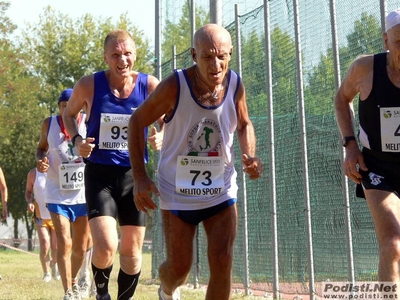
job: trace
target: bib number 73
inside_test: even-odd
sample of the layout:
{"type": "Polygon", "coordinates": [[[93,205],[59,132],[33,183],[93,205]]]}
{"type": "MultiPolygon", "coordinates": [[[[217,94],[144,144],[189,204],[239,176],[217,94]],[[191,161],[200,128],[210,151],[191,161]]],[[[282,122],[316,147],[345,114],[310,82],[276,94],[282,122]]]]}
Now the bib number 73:
{"type": "Polygon", "coordinates": [[[219,194],[224,190],[224,159],[221,157],[204,157],[182,156],[178,156],[175,182],[176,186],[176,193],[192,196],[205,196],[207,197],[219,194]]]}
{"type": "Polygon", "coordinates": [[[190,174],[194,174],[193,178],[192,179],[192,186],[195,186],[196,182],[197,178],[198,180],[199,175],[203,175],[204,176],[204,180],[200,182],[201,184],[205,186],[209,186],[212,184],[212,180],[211,178],[212,174],[210,171],[206,171],[202,172],[198,170],[190,170],[190,174]]]}

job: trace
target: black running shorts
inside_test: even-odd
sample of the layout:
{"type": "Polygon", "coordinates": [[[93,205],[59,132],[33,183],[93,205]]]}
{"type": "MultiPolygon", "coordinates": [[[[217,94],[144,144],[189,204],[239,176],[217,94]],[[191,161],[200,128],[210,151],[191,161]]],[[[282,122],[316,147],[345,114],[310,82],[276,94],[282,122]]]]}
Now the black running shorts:
{"type": "Polygon", "coordinates": [[[110,216],[115,218],[118,222],[120,226],[129,225],[142,226],[146,226],[146,213],[138,211],[134,203],[133,194],[133,180],[131,168],[129,167],[112,166],[97,164],[87,161],[85,169],[85,193],[89,220],[96,217],[103,216],[110,216]]]}
{"type": "Polygon", "coordinates": [[[382,190],[395,193],[400,199],[400,160],[397,156],[392,158],[386,154],[377,153],[367,149],[364,149],[363,152],[364,161],[369,171],[365,171],[359,170],[359,171],[362,176],[362,186],[359,184],[357,185],[356,192],[357,197],[365,198],[364,194],[363,189],[373,189],[382,190]]]}

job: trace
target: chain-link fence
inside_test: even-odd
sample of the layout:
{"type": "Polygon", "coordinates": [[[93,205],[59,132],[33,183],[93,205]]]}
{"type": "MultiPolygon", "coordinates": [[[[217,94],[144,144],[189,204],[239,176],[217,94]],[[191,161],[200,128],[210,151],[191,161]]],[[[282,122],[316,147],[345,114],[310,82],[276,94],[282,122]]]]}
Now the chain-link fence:
{"type": "MultiPolygon", "coordinates": [[[[339,82],[354,58],[361,54],[382,52],[382,15],[400,5],[396,1],[362,0],[345,1],[313,0],[295,1],[273,0],[254,8],[257,1],[241,1],[254,9],[237,17],[239,26],[234,21],[234,14],[224,12],[224,25],[231,33],[235,45],[240,32],[240,46],[242,56],[236,60],[232,59],[231,68],[237,71],[240,62],[242,76],[246,89],[249,111],[256,131],[258,142],[257,152],[265,164],[265,175],[258,181],[246,181],[246,210],[243,204],[243,197],[239,195],[239,230],[236,242],[233,276],[235,286],[279,293],[320,295],[322,281],[377,280],[378,252],[373,223],[365,200],[354,197],[355,184],[344,179],[341,168],[342,148],[334,114],[333,100],[339,82]],[[227,22],[226,15],[232,18],[227,22]]],[[[209,273],[206,252],[206,240],[204,232],[200,227],[197,239],[198,247],[191,282],[207,284],[209,273]]],[[[160,217],[156,212],[153,245],[153,275],[157,277],[157,268],[164,258],[164,254],[160,217]]],[[[172,73],[172,66],[180,68],[189,66],[193,63],[188,51],[179,54],[172,60],[162,64],[162,73],[164,77],[172,73]]],[[[175,7],[168,8],[175,13],[180,10],[179,5],[189,5],[187,1],[173,1],[175,7]]],[[[234,2],[224,1],[223,9],[234,12],[234,2]]],[[[203,5],[208,10],[209,1],[197,1],[197,5],[203,5]]],[[[174,17],[165,12],[164,18],[173,23],[174,17]]],[[[239,186],[243,188],[242,180],[239,175],[239,186]]],[[[241,152],[237,146],[237,156],[241,152]]]]}

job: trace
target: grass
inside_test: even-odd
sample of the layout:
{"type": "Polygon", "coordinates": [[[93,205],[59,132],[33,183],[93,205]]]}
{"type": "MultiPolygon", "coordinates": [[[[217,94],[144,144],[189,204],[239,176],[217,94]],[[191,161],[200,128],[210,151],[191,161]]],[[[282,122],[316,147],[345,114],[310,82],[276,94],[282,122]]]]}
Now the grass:
{"type": "MultiPolygon", "coordinates": [[[[63,289],[61,281],[52,281],[45,283],[41,280],[43,276],[38,254],[36,253],[25,253],[7,249],[5,250],[0,250],[0,273],[2,278],[0,281],[0,300],[61,300],[63,297],[63,289]]],[[[159,282],[151,279],[151,253],[144,253],[142,274],[133,300],[158,300],[157,293],[159,282]]],[[[181,287],[181,300],[196,300],[205,299],[205,288],[193,289],[181,287]]],[[[117,288],[117,278],[119,267],[118,259],[116,259],[111,276],[109,288],[112,298],[116,300],[117,288]]],[[[255,299],[260,299],[260,297],[249,296],[233,295],[231,299],[244,299],[248,300],[255,299]]],[[[95,300],[95,297],[90,298],[95,300]]]]}

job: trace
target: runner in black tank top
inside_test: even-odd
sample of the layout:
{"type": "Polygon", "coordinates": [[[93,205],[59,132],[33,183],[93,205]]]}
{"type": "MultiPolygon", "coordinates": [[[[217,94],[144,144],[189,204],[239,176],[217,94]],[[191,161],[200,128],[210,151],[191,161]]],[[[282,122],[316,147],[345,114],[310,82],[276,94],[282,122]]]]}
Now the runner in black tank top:
{"type": "Polygon", "coordinates": [[[399,207],[400,201],[400,117],[400,49],[399,45],[400,35],[400,9],[390,12],[386,19],[386,29],[383,35],[387,52],[374,55],[363,55],[354,60],[336,95],[335,102],[336,115],[339,128],[342,136],[346,154],[344,165],[344,173],[357,184],[357,196],[365,197],[373,219],[379,245],[379,261],[378,280],[396,282],[400,280],[400,211],[399,207]],[[359,119],[360,123],[358,137],[359,145],[355,136],[353,102],[357,95],[359,95],[359,119]]]}

